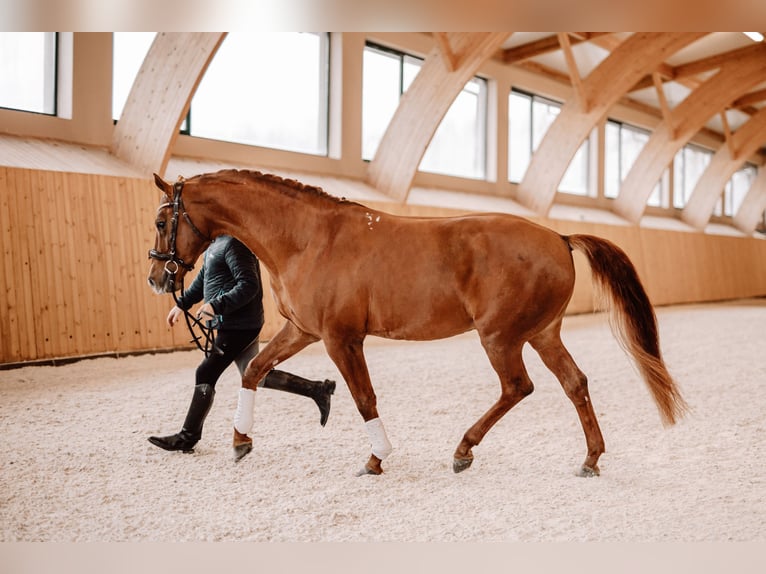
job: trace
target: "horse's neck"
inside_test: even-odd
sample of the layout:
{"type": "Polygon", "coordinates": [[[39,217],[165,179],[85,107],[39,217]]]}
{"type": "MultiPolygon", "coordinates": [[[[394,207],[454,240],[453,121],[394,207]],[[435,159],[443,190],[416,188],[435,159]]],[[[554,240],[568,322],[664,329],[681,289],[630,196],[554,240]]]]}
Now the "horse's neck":
{"type": "Polygon", "coordinates": [[[272,274],[278,274],[281,267],[292,257],[302,252],[310,241],[310,237],[321,219],[317,214],[317,208],[312,201],[295,198],[281,192],[274,186],[265,185],[262,189],[257,187],[249,191],[223,189],[216,200],[214,209],[216,224],[214,235],[227,234],[237,237],[252,250],[272,274]]]}

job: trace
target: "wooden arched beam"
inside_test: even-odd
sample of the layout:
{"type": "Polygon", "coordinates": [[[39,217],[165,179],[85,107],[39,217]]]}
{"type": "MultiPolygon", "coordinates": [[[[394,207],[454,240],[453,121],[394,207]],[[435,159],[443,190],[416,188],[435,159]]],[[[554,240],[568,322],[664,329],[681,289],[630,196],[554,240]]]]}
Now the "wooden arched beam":
{"type": "Polygon", "coordinates": [[[756,152],[766,139],[766,108],[763,108],[731,136],[731,145],[722,145],[713,157],[710,163],[698,181],[688,202],[681,214],[682,219],[690,225],[698,229],[703,229],[708,222],[718,200],[727,182],[742,165],[749,156],[756,152]]]}
{"type": "Polygon", "coordinates": [[[729,60],[721,66],[718,72],[703,83],[672,111],[672,126],[665,121],[657,127],[637,158],[622,184],[620,193],[612,205],[616,213],[634,223],[638,223],[644,213],[646,202],[663,171],[670,163],[675,155],[703,126],[708,119],[727,107],[731,102],[751,88],[766,79],[766,44],[760,50],[749,52],[747,56],[729,60]]]}
{"type": "Polygon", "coordinates": [[[150,176],[152,172],[162,174],[167,166],[172,146],[190,106],[191,99],[206,69],[224,38],[226,33],[171,33],[159,32],[151,46],[134,82],[122,113],[115,127],[111,149],[112,154],[150,176]]]}
{"type": "Polygon", "coordinates": [[[611,107],[640,80],[678,50],[705,35],[702,33],[634,33],[620,45],[582,81],[582,97],[569,99],[546,133],[532,159],[526,173],[517,190],[517,200],[529,208],[542,215],[547,214],[554,200],[558,186],[578,148],[611,107]]]}
{"type": "Polygon", "coordinates": [[[509,36],[511,32],[489,33],[461,33],[439,34],[437,46],[430,52],[413,82],[403,96],[395,113],[380,143],[375,156],[368,166],[367,181],[381,192],[402,203],[406,201],[415,173],[438,126],[454,100],[466,84],[475,74],[482,63],[495,54],[509,36]]]}
{"type": "Polygon", "coordinates": [[[746,195],[738,211],[734,217],[734,223],[737,228],[749,235],[753,233],[757,226],[762,214],[766,208],[766,167],[762,166],[759,170],[758,174],[751,188],[746,195]]]}

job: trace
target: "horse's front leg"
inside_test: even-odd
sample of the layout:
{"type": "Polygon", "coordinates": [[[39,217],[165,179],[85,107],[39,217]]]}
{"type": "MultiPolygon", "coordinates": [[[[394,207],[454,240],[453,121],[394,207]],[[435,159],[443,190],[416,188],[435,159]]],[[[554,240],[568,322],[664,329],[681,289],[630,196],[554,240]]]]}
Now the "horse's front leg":
{"type": "Polygon", "coordinates": [[[364,421],[371,443],[371,455],[363,469],[358,472],[357,476],[368,474],[378,475],[383,472],[381,462],[391,453],[392,447],[377,411],[376,396],[370,380],[369,374],[363,352],[363,340],[342,338],[338,339],[330,338],[325,338],[325,344],[328,354],[338,368],[347,383],[349,390],[364,421]]]}
{"type": "Polygon", "coordinates": [[[252,439],[249,435],[252,429],[254,421],[254,403],[255,391],[260,381],[278,364],[287,359],[318,339],[300,330],[288,320],[282,328],[271,340],[249,363],[242,377],[242,385],[239,392],[238,403],[234,421],[234,430],[233,445],[235,462],[239,461],[252,450],[252,439]]]}

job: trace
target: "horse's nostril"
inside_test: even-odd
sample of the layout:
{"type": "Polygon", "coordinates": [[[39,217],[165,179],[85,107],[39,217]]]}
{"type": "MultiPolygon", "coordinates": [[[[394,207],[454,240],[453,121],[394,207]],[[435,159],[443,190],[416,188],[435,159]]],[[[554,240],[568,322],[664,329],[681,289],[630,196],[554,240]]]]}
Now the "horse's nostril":
{"type": "Polygon", "coordinates": [[[153,279],[152,278],[148,278],[148,282],[149,286],[153,288],[155,287],[155,283],[153,279]]]}

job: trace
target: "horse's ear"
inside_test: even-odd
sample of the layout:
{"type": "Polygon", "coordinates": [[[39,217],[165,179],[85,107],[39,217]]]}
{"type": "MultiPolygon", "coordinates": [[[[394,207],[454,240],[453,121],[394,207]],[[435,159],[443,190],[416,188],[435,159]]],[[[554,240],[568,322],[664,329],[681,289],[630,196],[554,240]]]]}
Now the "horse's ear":
{"type": "Polygon", "coordinates": [[[163,180],[157,173],[153,173],[156,186],[165,193],[168,197],[172,196],[172,186],[168,183],[163,180]]]}

